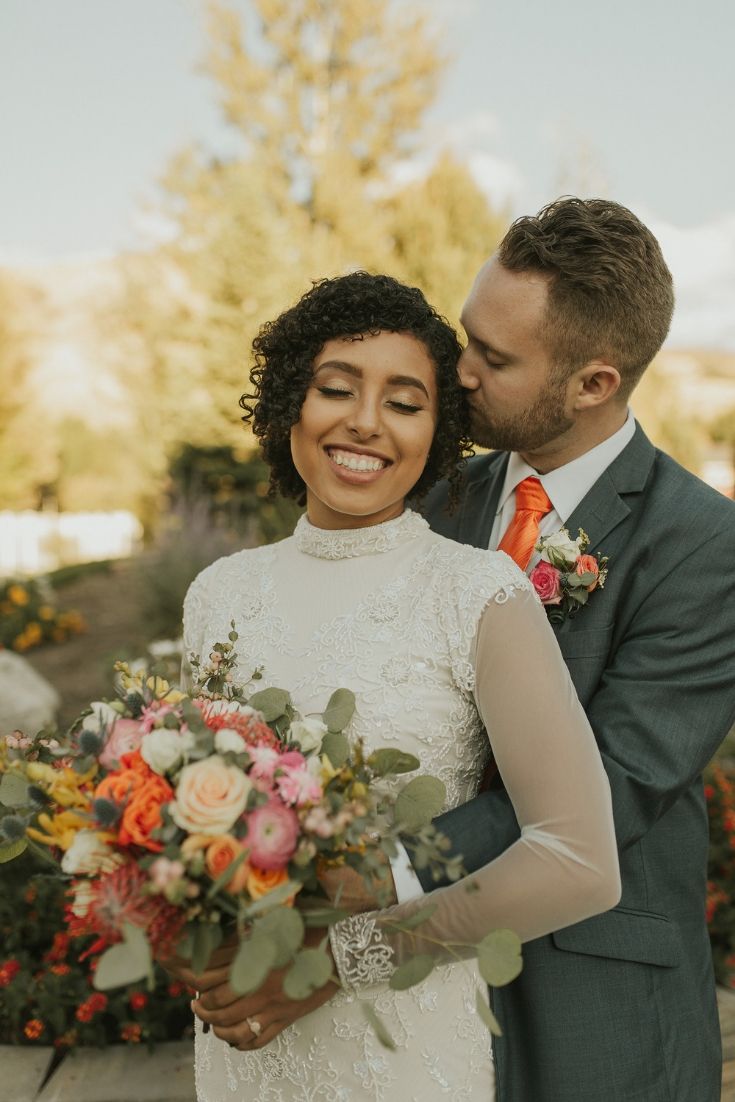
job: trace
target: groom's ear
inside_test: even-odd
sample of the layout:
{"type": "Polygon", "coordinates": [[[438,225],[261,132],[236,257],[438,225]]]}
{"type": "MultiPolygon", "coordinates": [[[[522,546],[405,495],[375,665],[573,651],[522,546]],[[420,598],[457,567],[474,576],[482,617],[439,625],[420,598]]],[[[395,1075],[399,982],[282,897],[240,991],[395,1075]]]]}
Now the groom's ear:
{"type": "Polygon", "coordinates": [[[574,409],[580,411],[590,409],[606,404],[616,397],[622,380],[619,371],[612,365],[604,361],[599,360],[590,362],[575,372],[570,380],[571,386],[571,396],[574,409]]]}

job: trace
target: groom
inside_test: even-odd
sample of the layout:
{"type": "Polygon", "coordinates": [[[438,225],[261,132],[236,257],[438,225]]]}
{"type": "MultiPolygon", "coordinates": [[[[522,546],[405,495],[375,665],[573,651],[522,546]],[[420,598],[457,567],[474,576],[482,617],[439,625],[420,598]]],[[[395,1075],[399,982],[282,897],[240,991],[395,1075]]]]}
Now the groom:
{"type": "MultiPolygon", "coordinates": [[[[476,279],[461,317],[469,340],[460,363],[460,378],[469,393],[474,439],[496,451],[470,461],[461,506],[454,515],[446,511],[447,486],[436,487],[424,509],[434,529],[463,543],[508,550],[527,571],[535,565],[535,539],[566,527],[574,538],[581,527],[590,536],[590,553],[608,556],[608,579],[576,614],[556,627],[558,641],[600,746],[611,784],[621,861],[623,896],[616,909],[524,945],[524,970],[513,984],[492,993],[504,1035],[495,1041],[498,1102],[717,1102],[720,1096],[720,1040],[705,911],[708,828],[700,773],[735,720],[735,507],[652,446],[627,409],[628,397],[667,335],[673,307],[672,280],[654,236],[630,211],[610,201],[563,199],[514,224],[476,279]]],[[[486,792],[438,820],[470,871],[494,859],[518,837],[518,824],[499,780],[486,792]]],[[[271,987],[241,1001],[242,1013],[256,1020],[260,1001],[279,997],[271,987]]],[[[283,1011],[283,1024],[331,995],[329,988],[283,1011]]]]}

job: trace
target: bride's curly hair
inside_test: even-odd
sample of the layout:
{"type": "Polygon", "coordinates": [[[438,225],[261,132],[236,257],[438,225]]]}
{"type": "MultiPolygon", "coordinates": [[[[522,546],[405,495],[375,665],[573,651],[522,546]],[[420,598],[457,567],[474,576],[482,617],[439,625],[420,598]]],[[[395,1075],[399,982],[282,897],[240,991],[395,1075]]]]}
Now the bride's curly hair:
{"type": "Polygon", "coordinates": [[[453,327],[429,305],[420,289],[402,284],[390,276],[358,271],[346,275],[315,282],[296,304],[263,326],[253,342],[255,364],[249,375],[254,392],[241,395],[240,405],[270,467],[270,490],[305,503],[305,485],[294,464],[290,444],[290,430],[298,421],[313,371],[313,362],[327,340],[372,335],[384,331],[410,334],[422,342],[435,366],[439,419],[424,471],[410,493],[411,499],[421,499],[436,482],[445,477],[450,481],[450,501],[456,501],[465,457],[472,454],[467,406],[456,374],[461,347],[453,327]]]}

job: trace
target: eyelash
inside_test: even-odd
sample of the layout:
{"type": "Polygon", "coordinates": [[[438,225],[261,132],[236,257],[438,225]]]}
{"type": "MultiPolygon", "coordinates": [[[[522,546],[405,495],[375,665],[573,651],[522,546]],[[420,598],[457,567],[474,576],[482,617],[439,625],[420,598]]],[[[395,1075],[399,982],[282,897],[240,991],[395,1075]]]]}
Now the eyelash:
{"type": "MultiPolygon", "coordinates": [[[[322,386],[318,388],[319,392],[329,397],[349,397],[353,394],[351,391],[333,387],[322,386]]],[[[413,414],[422,410],[422,406],[395,401],[388,403],[401,413],[413,414]]]]}

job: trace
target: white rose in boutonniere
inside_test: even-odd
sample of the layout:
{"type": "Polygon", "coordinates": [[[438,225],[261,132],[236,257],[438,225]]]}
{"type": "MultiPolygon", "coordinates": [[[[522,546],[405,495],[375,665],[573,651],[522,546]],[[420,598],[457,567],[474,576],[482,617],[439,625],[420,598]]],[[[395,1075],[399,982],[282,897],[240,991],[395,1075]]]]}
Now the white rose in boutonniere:
{"type": "Polygon", "coordinates": [[[577,539],[572,541],[566,528],[562,529],[550,536],[541,538],[535,547],[542,559],[530,574],[529,578],[547,612],[549,619],[554,623],[561,623],[580,609],[588,600],[591,593],[604,587],[608,571],[606,556],[586,554],[590,541],[588,536],[580,527],[577,539]]]}
{"type": "Polygon", "coordinates": [[[320,749],[324,736],[327,732],[327,726],[319,719],[306,717],[305,719],[292,722],[290,729],[290,736],[293,741],[297,742],[304,753],[309,753],[320,749]]]}

